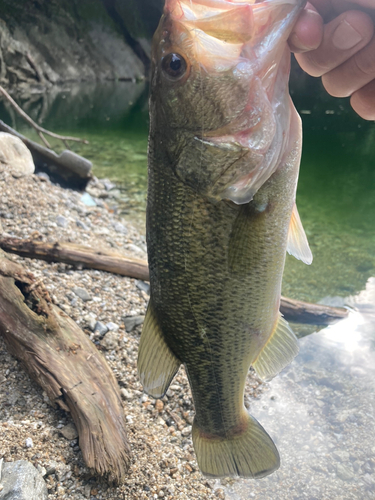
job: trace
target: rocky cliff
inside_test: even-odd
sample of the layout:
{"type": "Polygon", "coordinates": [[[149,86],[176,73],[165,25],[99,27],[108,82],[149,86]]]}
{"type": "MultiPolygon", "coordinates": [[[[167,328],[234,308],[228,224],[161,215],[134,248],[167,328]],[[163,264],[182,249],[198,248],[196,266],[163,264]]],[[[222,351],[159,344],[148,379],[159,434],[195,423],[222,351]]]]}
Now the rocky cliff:
{"type": "Polygon", "coordinates": [[[44,87],[71,81],[123,80],[139,78],[145,76],[145,65],[147,58],[139,42],[132,38],[125,22],[115,8],[127,3],[128,0],[63,0],[0,0],[0,84],[7,86],[21,88],[31,84],[44,87]]]}

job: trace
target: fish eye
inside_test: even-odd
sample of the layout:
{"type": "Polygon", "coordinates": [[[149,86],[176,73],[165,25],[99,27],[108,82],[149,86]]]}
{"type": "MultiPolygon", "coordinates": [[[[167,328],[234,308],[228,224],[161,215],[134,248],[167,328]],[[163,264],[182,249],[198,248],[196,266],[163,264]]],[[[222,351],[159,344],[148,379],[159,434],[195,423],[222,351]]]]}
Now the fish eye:
{"type": "Polygon", "coordinates": [[[161,63],[162,69],[167,76],[172,79],[176,81],[183,77],[186,74],[188,67],[187,63],[183,56],[177,53],[170,53],[163,58],[161,63]]]}

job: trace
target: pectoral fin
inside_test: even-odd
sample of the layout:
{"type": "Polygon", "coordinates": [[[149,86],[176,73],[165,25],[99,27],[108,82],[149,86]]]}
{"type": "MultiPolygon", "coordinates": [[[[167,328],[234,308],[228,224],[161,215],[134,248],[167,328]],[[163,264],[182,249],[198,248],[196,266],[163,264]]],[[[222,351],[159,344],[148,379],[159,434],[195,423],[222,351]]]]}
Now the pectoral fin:
{"type": "Polygon", "coordinates": [[[163,397],[178,370],[181,363],[169,348],[166,342],[153,309],[152,301],[150,300],[141,336],[138,357],[138,372],[140,380],[146,393],[155,398],[159,398],[163,397]]]}
{"type": "Polygon", "coordinates": [[[309,265],[313,262],[313,258],[308,242],[296,205],[294,206],[290,223],[289,230],[287,249],[288,253],[292,255],[306,264],[309,265]]]}
{"type": "Polygon", "coordinates": [[[271,336],[256,360],[253,364],[253,367],[260,378],[264,380],[270,380],[291,362],[298,353],[299,350],[298,341],[286,320],[280,315],[278,321],[271,336]]]}

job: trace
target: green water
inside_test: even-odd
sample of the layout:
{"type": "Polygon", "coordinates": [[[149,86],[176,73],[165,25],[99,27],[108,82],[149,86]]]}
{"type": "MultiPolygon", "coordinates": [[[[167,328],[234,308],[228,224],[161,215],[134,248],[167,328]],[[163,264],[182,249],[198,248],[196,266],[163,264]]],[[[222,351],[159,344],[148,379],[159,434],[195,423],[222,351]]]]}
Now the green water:
{"type": "MultiPolygon", "coordinates": [[[[326,296],[347,296],[364,289],[367,279],[375,273],[375,124],[361,120],[350,108],[347,101],[330,98],[321,88],[319,81],[302,75],[296,69],[292,79],[292,92],[297,108],[302,114],[304,126],[304,145],[297,201],[299,209],[314,256],[313,266],[306,266],[288,255],[285,273],[283,294],[306,300],[317,301],[326,296]]],[[[74,86],[46,95],[37,95],[19,101],[32,117],[45,127],[61,134],[74,135],[88,139],[89,145],[73,144],[71,149],[93,161],[95,176],[110,178],[120,185],[124,197],[118,209],[144,231],[147,175],[147,141],[148,119],[146,86],[128,83],[109,83],[100,86],[88,85],[74,86]]],[[[2,107],[0,115],[7,123],[17,126],[20,131],[35,139],[36,135],[2,107]]],[[[62,150],[61,145],[52,141],[57,150],[62,150]]]]}

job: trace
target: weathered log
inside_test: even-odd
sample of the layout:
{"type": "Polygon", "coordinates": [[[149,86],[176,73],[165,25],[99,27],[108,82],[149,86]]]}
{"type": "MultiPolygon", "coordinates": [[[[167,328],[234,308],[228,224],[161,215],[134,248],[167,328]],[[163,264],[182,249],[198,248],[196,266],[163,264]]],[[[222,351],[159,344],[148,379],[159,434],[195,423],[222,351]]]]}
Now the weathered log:
{"type": "MultiPolygon", "coordinates": [[[[117,253],[98,251],[79,245],[57,243],[53,244],[45,243],[32,240],[25,240],[9,237],[0,237],[0,249],[25,257],[34,258],[51,262],[62,262],[72,265],[101,270],[147,281],[149,280],[148,265],[146,261],[128,258],[117,253]]],[[[295,322],[317,325],[328,325],[347,317],[349,310],[321,305],[308,303],[288,298],[282,297],[281,301],[280,310],[287,320],[295,322]]]]}
{"type": "Polygon", "coordinates": [[[49,262],[60,262],[84,268],[96,269],[147,281],[149,279],[148,266],[146,261],[128,258],[118,253],[102,251],[79,245],[67,243],[45,243],[34,240],[25,240],[9,237],[0,237],[0,248],[8,252],[16,254],[25,257],[43,260],[49,262]]]}
{"type": "Polygon", "coordinates": [[[53,304],[47,291],[40,280],[36,280],[34,276],[20,265],[12,261],[0,249],[0,333],[4,338],[10,352],[23,363],[29,373],[46,392],[51,400],[65,410],[71,412],[79,434],[79,444],[88,467],[94,468],[99,475],[108,475],[114,482],[123,480],[130,464],[130,449],[127,439],[124,414],[117,382],[105,359],[79,327],[63,311],[53,304]]]}
{"type": "Polygon", "coordinates": [[[280,310],[286,320],[298,323],[301,323],[317,325],[329,325],[347,317],[349,313],[347,309],[305,302],[284,297],[281,298],[280,310]]]}
{"type": "Polygon", "coordinates": [[[44,147],[39,144],[32,141],[21,134],[0,120],[0,131],[6,132],[15,136],[21,139],[31,152],[35,164],[38,170],[46,172],[53,179],[65,185],[78,189],[85,189],[92,176],[91,172],[92,168],[92,162],[69,150],[65,150],[59,155],[52,150],[44,147]]]}

